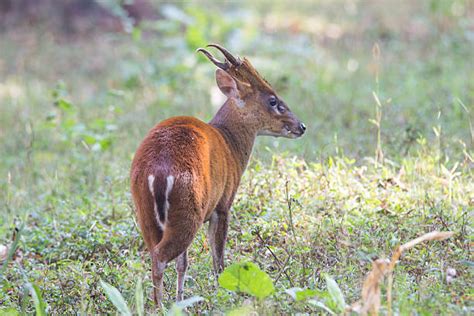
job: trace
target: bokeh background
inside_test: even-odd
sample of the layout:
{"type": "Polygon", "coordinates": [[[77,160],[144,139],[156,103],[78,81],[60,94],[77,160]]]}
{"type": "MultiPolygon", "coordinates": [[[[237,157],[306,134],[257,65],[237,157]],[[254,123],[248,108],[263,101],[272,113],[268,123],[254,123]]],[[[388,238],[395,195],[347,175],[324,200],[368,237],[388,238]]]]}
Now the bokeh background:
{"type": "Polygon", "coordinates": [[[153,124],[170,115],[193,115],[208,121],[222,102],[213,79],[214,66],[194,51],[210,42],[220,43],[236,54],[248,57],[308,126],[307,136],[299,141],[261,139],[256,148],[259,158],[266,151],[288,151],[312,159],[333,154],[338,151],[354,157],[372,156],[377,139],[376,114],[377,104],[373,92],[381,102],[381,143],[389,157],[406,155],[425,139],[430,142],[438,137],[432,128],[439,128],[442,154],[460,154],[466,146],[473,146],[472,132],[474,80],[473,61],[473,2],[449,0],[417,1],[246,1],[217,3],[201,1],[171,3],[155,1],[136,1],[124,6],[127,1],[21,1],[4,1],[0,8],[1,42],[1,137],[7,156],[24,155],[25,148],[13,134],[28,140],[26,124],[38,133],[37,142],[48,139],[42,146],[56,146],[58,138],[64,137],[64,131],[39,129],[41,125],[57,122],[59,114],[48,91],[60,89],[75,110],[74,119],[89,128],[96,123],[118,127],[110,134],[104,127],[103,136],[120,142],[120,152],[131,154],[139,140],[153,124]]]}

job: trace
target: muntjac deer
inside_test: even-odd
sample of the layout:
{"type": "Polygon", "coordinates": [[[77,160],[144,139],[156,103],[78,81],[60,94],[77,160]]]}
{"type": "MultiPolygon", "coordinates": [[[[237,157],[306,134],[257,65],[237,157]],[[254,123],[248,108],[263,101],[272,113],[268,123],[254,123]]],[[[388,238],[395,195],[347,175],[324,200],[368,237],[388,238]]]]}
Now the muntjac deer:
{"type": "Polygon", "coordinates": [[[153,127],[139,147],[134,157],[131,169],[131,189],[136,209],[137,220],[152,260],[152,277],[154,288],[154,300],[160,307],[163,294],[163,275],[166,265],[176,257],[177,283],[177,301],[182,300],[185,275],[187,268],[187,250],[198,230],[205,222],[209,221],[208,236],[212,254],[214,270],[217,275],[224,269],[224,252],[229,220],[229,211],[250,155],[257,135],[269,135],[278,137],[297,138],[304,134],[306,127],[290,110],[273,89],[258,73],[246,58],[242,60],[233,56],[224,48],[216,44],[210,44],[226,57],[222,63],[204,49],[198,49],[217,67],[216,74],[217,85],[227,99],[212,120],[208,124],[193,117],[182,116],[170,118],[153,127]]]}

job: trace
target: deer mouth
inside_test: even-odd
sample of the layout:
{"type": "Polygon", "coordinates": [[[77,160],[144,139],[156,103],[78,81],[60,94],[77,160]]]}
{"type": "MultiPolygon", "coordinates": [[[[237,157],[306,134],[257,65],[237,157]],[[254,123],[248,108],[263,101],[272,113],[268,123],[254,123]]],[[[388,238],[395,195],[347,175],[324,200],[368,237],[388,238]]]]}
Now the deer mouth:
{"type": "Polygon", "coordinates": [[[291,129],[289,125],[285,125],[281,130],[280,132],[274,132],[269,130],[265,130],[259,131],[257,135],[266,136],[281,137],[293,139],[301,137],[304,133],[303,131],[297,130],[296,131],[291,129]]]}
{"type": "Polygon", "coordinates": [[[303,131],[297,130],[296,131],[291,129],[288,125],[285,125],[282,131],[282,136],[284,137],[293,139],[301,137],[304,133],[303,131]]]}

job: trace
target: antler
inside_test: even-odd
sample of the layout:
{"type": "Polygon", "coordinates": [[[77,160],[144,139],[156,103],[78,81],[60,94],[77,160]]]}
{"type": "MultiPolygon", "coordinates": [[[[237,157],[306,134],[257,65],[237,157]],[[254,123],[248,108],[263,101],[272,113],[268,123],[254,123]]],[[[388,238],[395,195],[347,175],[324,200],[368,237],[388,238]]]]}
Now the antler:
{"type": "Polygon", "coordinates": [[[206,57],[218,67],[224,70],[228,70],[230,67],[230,66],[226,59],[224,62],[222,62],[218,60],[210,53],[206,50],[202,48],[199,48],[195,51],[200,52],[202,52],[206,57]]]}
{"type": "Polygon", "coordinates": [[[217,44],[210,44],[206,46],[209,47],[213,47],[218,49],[224,55],[226,59],[222,62],[217,59],[210,53],[206,50],[202,48],[199,48],[195,51],[200,52],[202,52],[206,57],[218,67],[222,69],[227,71],[232,66],[237,67],[241,65],[243,61],[239,58],[234,57],[232,54],[223,47],[217,44]]]}
{"type": "Polygon", "coordinates": [[[212,47],[216,48],[220,51],[222,52],[222,53],[231,64],[235,66],[240,66],[242,63],[243,62],[239,59],[241,58],[236,58],[228,51],[223,47],[217,44],[210,44],[206,46],[208,47],[212,47]]]}
{"type": "Polygon", "coordinates": [[[265,79],[260,75],[246,58],[242,59],[238,57],[234,57],[228,50],[223,47],[217,44],[210,44],[206,47],[212,47],[218,49],[225,57],[224,61],[222,62],[217,59],[210,53],[206,49],[202,48],[199,48],[195,51],[201,52],[213,63],[218,67],[225,71],[235,79],[239,82],[241,82],[249,85],[258,86],[262,89],[273,91],[273,89],[265,79]]]}

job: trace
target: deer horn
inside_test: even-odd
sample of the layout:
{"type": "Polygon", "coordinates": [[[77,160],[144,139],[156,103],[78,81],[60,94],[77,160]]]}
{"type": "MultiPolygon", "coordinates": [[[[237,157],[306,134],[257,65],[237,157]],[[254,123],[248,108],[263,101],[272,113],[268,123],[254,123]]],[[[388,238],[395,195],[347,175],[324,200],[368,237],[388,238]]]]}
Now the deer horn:
{"type": "MultiPolygon", "coordinates": [[[[230,66],[226,59],[225,63],[218,60],[210,53],[206,50],[202,48],[198,48],[196,51],[196,52],[200,52],[204,54],[208,59],[218,67],[224,70],[228,70],[230,66]]],[[[209,44],[208,46],[210,46],[209,44]]]]}
{"type": "Polygon", "coordinates": [[[228,51],[223,47],[217,44],[210,44],[206,46],[208,47],[212,47],[216,48],[220,51],[222,52],[222,53],[231,64],[235,66],[240,66],[242,63],[243,62],[239,59],[241,58],[236,58],[228,51]]]}

